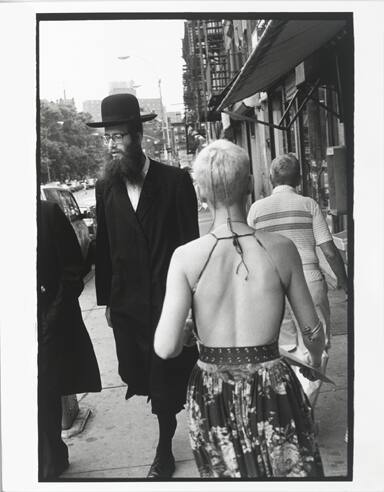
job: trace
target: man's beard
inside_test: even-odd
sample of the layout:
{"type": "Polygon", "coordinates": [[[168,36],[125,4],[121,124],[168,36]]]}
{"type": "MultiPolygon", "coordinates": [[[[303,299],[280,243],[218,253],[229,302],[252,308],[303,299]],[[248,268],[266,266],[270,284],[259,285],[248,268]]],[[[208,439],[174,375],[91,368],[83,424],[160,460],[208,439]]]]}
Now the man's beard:
{"type": "Polygon", "coordinates": [[[144,164],[144,155],[141,146],[139,142],[132,142],[130,146],[124,152],[120,151],[117,156],[113,157],[108,154],[106,158],[106,162],[103,173],[104,178],[110,179],[127,181],[132,184],[140,184],[143,180],[142,172],[144,164]]]}

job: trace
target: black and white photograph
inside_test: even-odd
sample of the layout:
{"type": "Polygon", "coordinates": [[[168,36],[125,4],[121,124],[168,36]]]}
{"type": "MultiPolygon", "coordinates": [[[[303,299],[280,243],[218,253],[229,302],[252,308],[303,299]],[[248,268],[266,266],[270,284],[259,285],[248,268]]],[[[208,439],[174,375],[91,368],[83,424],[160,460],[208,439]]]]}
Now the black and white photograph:
{"type": "Polygon", "coordinates": [[[240,19],[227,16],[180,18],[76,19],[44,16],[38,19],[40,155],[40,198],[38,258],[39,318],[39,476],[41,480],[76,478],[200,478],[348,477],[352,471],[348,459],[348,311],[348,195],[348,176],[353,177],[353,24],[351,15],[313,16],[309,15],[240,19]],[[70,252],[58,214],[65,213],[77,237],[85,265],[70,252]],[[136,41],[143,32],[152,34],[157,44],[136,41]],[[46,240],[57,254],[52,260],[46,240]]]}
{"type": "MultiPolygon", "coordinates": [[[[379,490],[377,480],[365,489],[359,472],[363,446],[373,451],[364,466],[379,469],[380,413],[381,397],[373,407],[374,379],[364,384],[363,397],[358,394],[361,382],[361,330],[372,343],[368,328],[382,319],[381,304],[371,319],[363,316],[357,295],[374,305],[377,295],[368,292],[382,287],[383,260],[365,251],[366,264],[375,265],[380,280],[370,287],[358,267],[355,253],[361,254],[362,244],[374,245],[374,236],[359,244],[356,233],[362,209],[360,178],[362,171],[359,114],[361,103],[375,105],[368,86],[361,94],[360,48],[361,22],[352,8],[293,9],[179,10],[170,2],[166,10],[117,8],[81,8],[65,1],[51,9],[34,7],[27,14],[33,50],[31,102],[28,173],[17,179],[30,190],[24,199],[28,215],[31,258],[24,268],[31,290],[20,296],[27,319],[29,344],[16,352],[27,374],[25,399],[31,400],[28,476],[32,476],[31,490],[129,490],[136,485],[148,490],[183,487],[187,490],[237,488],[246,490],[379,490]]],[[[21,419],[28,406],[16,397],[11,412],[10,395],[17,392],[5,377],[11,367],[20,370],[10,348],[2,362],[2,474],[4,490],[21,490],[26,481],[18,477],[8,419],[21,419]]],[[[7,127],[13,137],[27,125],[7,127]]],[[[373,188],[382,176],[372,170],[373,188]]],[[[376,133],[383,123],[369,120],[376,133]]],[[[22,114],[21,106],[15,95],[15,112],[22,114]]],[[[14,254],[22,256],[22,245],[16,244],[14,254]]],[[[2,359],[7,339],[2,335],[2,359]]],[[[384,83],[382,60],[379,80],[384,83]]]]}

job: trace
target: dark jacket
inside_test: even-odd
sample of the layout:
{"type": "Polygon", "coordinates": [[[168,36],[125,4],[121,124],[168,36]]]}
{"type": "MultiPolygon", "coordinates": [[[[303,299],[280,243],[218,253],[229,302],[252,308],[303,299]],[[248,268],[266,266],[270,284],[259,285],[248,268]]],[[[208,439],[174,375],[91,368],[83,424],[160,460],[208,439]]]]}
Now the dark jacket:
{"type": "Polygon", "coordinates": [[[57,203],[42,201],[38,211],[38,245],[37,254],[38,296],[38,349],[39,383],[44,383],[62,395],[102,390],[98,366],[91,341],[82,318],[78,298],[83,289],[82,275],[84,268],[80,247],[73,228],[57,203]]]}
{"type": "Polygon", "coordinates": [[[197,199],[191,179],[188,172],[151,160],[136,212],[132,207],[124,182],[99,180],[96,186],[97,236],[96,243],[96,287],[98,304],[110,306],[119,364],[119,375],[128,385],[127,397],[137,394],[149,395],[152,400],[152,409],[156,413],[169,404],[182,409],[188,377],[197,356],[196,348],[185,349],[180,356],[169,361],[160,360],[153,352],[153,337],[161,312],[165,292],[167,272],[172,254],[176,247],[198,237],[197,199]]]}

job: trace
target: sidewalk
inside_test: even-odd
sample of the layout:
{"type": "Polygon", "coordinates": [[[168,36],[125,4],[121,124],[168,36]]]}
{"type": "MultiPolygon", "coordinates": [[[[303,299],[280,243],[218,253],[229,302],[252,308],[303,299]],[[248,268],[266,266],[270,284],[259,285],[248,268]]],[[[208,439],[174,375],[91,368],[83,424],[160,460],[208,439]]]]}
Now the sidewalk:
{"type": "MultiPolygon", "coordinates": [[[[99,478],[103,479],[145,478],[154,457],[158,434],[157,419],[151,414],[150,405],[146,403],[146,397],[135,397],[125,401],[125,386],[121,381],[117,373],[117,363],[114,340],[112,330],[107,326],[104,315],[104,308],[96,305],[94,286],[94,278],[90,276],[80,300],[84,321],[92,339],[101,374],[103,388],[101,393],[90,393],[78,396],[80,410],[91,409],[91,414],[82,432],[65,440],[69,447],[70,459],[70,467],[60,478],[76,479],[99,478]]],[[[341,476],[346,474],[347,466],[347,447],[343,440],[347,423],[347,341],[346,304],[340,291],[330,290],[329,294],[332,313],[333,336],[327,375],[337,384],[335,388],[328,384],[323,384],[316,408],[316,417],[320,427],[319,439],[326,476],[341,476]]],[[[178,425],[173,444],[173,451],[176,461],[176,471],[173,478],[199,478],[192,455],[188,439],[185,410],[178,415],[178,425]]]]}

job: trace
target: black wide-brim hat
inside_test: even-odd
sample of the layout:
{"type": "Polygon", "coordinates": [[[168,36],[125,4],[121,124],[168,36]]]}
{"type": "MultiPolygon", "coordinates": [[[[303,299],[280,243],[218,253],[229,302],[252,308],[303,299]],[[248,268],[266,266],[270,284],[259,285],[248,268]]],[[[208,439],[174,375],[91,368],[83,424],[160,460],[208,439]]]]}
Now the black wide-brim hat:
{"type": "Polygon", "coordinates": [[[155,118],[158,115],[154,113],[146,114],[140,114],[140,109],[138,101],[134,95],[127,93],[120,93],[111,95],[103,99],[101,103],[101,112],[102,122],[90,122],[86,124],[90,127],[107,127],[116,126],[122,124],[132,124],[133,126],[139,122],[144,122],[149,121],[155,118]]]}

